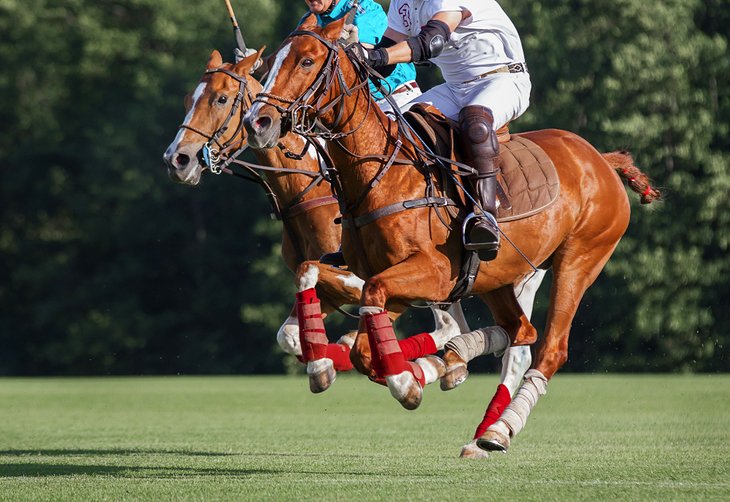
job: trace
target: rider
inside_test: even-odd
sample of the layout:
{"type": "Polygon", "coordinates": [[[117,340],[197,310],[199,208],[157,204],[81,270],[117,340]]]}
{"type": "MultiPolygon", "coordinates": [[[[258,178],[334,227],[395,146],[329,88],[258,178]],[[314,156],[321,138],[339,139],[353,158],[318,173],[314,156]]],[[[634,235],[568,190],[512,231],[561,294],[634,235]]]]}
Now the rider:
{"type": "MultiPolygon", "coordinates": [[[[363,47],[372,48],[382,43],[383,34],[388,26],[388,18],[381,5],[374,0],[305,0],[310,12],[316,14],[319,26],[324,26],[347,15],[355,5],[354,19],[346,21],[355,25],[357,31],[356,35],[363,47]]],[[[405,104],[422,94],[415,80],[416,76],[415,66],[411,63],[397,64],[392,72],[381,81],[384,90],[389,91],[393,100],[400,106],[405,104]]],[[[370,90],[375,100],[382,110],[388,112],[392,108],[383,95],[371,81],[370,90]]],[[[351,29],[350,25],[346,26],[346,30],[351,29]]]]}
{"type": "Polygon", "coordinates": [[[433,104],[451,119],[458,120],[467,140],[467,153],[476,172],[470,177],[483,212],[475,217],[466,219],[465,248],[478,250],[481,260],[494,259],[499,245],[499,232],[496,220],[496,176],[500,162],[496,130],[523,114],[528,107],[531,84],[519,35],[512,22],[495,0],[392,0],[388,12],[388,27],[383,37],[386,47],[363,48],[364,56],[368,64],[377,69],[404,62],[424,62],[430,60],[440,68],[445,81],[414,100],[433,104]]]}

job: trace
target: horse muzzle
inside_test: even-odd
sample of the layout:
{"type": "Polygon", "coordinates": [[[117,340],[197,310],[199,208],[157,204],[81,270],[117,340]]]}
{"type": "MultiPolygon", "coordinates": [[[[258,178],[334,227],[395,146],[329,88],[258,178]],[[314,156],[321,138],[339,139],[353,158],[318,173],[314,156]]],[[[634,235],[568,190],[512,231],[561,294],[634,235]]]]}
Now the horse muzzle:
{"type": "Polygon", "coordinates": [[[197,152],[191,147],[181,147],[174,149],[169,148],[164,154],[163,159],[167,168],[169,178],[175,182],[190,185],[197,185],[201,179],[202,168],[198,158],[197,152]]]}
{"type": "Polygon", "coordinates": [[[281,136],[281,122],[280,117],[272,115],[268,110],[264,110],[253,108],[245,115],[243,120],[250,146],[257,149],[268,149],[276,146],[281,136]]]}

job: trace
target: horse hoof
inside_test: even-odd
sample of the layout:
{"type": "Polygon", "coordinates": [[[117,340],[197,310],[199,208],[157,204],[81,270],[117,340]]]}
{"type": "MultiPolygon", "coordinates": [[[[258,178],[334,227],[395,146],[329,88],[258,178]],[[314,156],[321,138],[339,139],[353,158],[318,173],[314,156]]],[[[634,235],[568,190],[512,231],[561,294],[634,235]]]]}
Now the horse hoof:
{"type": "Polygon", "coordinates": [[[475,440],[472,441],[463,446],[460,454],[460,458],[466,458],[477,459],[488,458],[490,453],[478,447],[475,440]]]}
{"type": "Polygon", "coordinates": [[[444,375],[440,380],[440,388],[444,391],[452,390],[461,384],[467,379],[469,372],[468,372],[466,363],[460,363],[450,366],[448,366],[444,375]]]}
{"type": "Polygon", "coordinates": [[[510,443],[509,435],[506,435],[496,430],[488,429],[481,437],[476,440],[476,445],[484,451],[506,452],[509,447],[510,443]]]}
{"type": "Polygon", "coordinates": [[[421,385],[414,377],[410,371],[405,371],[397,375],[386,376],[386,381],[392,396],[401,403],[404,408],[408,410],[415,410],[421,404],[423,392],[421,385]]]}
{"type": "Polygon", "coordinates": [[[318,360],[307,362],[307,372],[309,379],[310,391],[313,393],[321,393],[328,389],[336,379],[336,371],[332,360],[326,358],[318,360]]]}

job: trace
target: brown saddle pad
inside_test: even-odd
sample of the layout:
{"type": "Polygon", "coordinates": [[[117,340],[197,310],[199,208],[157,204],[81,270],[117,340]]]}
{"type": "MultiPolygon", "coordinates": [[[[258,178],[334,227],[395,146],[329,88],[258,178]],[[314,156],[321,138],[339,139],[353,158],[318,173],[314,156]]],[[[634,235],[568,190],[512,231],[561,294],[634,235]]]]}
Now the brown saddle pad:
{"type": "MultiPolygon", "coordinates": [[[[502,163],[498,179],[502,192],[497,217],[498,221],[511,221],[531,216],[545,209],[557,199],[559,192],[559,181],[554,165],[548,156],[539,146],[527,139],[518,135],[511,135],[506,126],[497,131],[501,148],[500,152],[502,163]]],[[[449,158],[461,158],[459,142],[454,139],[460,132],[457,124],[444,116],[438,109],[431,105],[418,103],[405,113],[405,117],[421,139],[437,154],[449,158]]]]}

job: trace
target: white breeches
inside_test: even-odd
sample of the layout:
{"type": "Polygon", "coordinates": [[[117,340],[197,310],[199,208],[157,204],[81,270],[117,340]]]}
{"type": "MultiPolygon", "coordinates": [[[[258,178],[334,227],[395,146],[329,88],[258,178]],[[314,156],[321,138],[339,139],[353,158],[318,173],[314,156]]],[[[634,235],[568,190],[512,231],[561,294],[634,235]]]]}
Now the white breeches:
{"type": "MultiPolygon", "coordinates": [[[[421,91],[415,82],[410,82],[401,84],[391,96],[400,109],[403,111],[407,110],[406,104],[421,96],[421,91]]],[[[386,99],[382,99],[376,102],[383,112],[387,114],[392,114],[392,107],[386,99]]]]}
{"type": "Polygon", "coordinates": [[[410,105],[420,102],[425,102],[436,106],[444,115],[453,120],[458,120],[459,111],[464,107],[471,105],[480,105],[490,109],[494,117],[494,128],[498,129],[509,122],[516,119],[526,111],[529,105],[531,86],[529,75],[525,73],[498,73],[470,83],[458,84],[452,84],[444,83],[432,88],[413,100],[410,105]]]}

